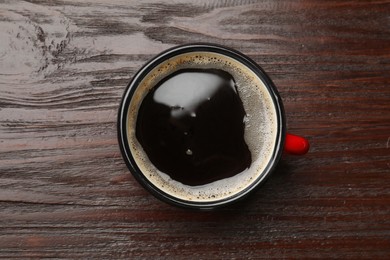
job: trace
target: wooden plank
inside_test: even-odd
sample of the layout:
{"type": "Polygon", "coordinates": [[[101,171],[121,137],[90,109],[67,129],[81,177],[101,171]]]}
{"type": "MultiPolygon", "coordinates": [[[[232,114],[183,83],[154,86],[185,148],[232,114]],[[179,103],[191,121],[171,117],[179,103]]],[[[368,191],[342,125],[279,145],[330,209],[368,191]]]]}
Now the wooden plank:
{"type": "Polygon", "coordinates": [[[262,257],[285,258],[356,258],[385,259],[390,257],[390,21],[390,1],[295,1],[207,0],[165,2],[158,0],[141,1],[58,1],[43,0],[39,1],[0,1],[0,258],[56,257],[61,258],[255,258],[262,257]],[[312,143],[311,153],[304,157],[285,157],[270,180],[255,194],[243,202],[217,212],[194,212],[173,208],[153,198],[132,178],[121,157],[116,136],[116,116],[121,97],[132,76],[150,58],[169,47],[190,42],[209,42],[227,45],[248,55],[266,70],[277,85],[285,104],[289,130],[308,137],[312,143]]]}

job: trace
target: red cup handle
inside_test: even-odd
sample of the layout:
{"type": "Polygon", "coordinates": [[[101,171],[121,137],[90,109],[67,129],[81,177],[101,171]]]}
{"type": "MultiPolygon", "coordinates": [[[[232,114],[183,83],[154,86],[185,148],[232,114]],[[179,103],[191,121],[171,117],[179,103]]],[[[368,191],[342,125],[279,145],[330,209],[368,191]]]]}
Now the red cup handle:
{"type": "Polygon", "coordinates": [[[308,140],[300,136],[295,135],[287,133],[286,135],[285,142],[284,150],[287,154],[298,155],[303,155],[307,153],[310,147],[308,140]]]}

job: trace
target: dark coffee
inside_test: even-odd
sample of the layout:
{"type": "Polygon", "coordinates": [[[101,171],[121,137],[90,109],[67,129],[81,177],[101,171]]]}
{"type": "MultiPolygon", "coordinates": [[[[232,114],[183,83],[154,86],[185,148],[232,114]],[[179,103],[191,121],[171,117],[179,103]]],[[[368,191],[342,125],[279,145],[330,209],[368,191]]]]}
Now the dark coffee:
{"type": "Polygon", "coordinates": [[[246,114],[233,77],[230,73],[220,69],[195,69],[181,69],[167,76],[158,82],[148,93],[144,98],[138,111],[136,126],[136,137],[150,160],[157,169],[168,175],[173,179],[187,185],[202,185],[233,176],[249,168],[251,164],[251,153],[244,139],[245,127],[244,121],[246,114]]]}
{"type": "Polygon", "coordinates": [[[145,179],[150,187],[176,198],[186,201],[199,202],[215,201],[231,197],[245,191],[254,181],[260,179],[272,156],[275,146],[277,130],[277,115],[271,96],[263,82],[253,71],[239,61],[219,53],[204,51],[195,51],[175,55],[164,60],[147,69],[141,79],[136,77],[133,82],[130,102],[126,111],[126,135],[132,159],[132,163],[145,179]]]}

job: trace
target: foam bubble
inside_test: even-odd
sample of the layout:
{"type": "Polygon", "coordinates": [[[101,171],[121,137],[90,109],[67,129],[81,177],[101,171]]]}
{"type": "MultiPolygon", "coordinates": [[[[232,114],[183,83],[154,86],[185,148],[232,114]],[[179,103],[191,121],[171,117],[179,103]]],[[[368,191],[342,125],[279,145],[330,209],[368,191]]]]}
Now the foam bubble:
{"type": "MultiPolygon", "coordinates": [[[[208,52],[191,52],[173,57],[160,64],[150,72],[140,83],[132,98],[127,116],[127,137],[130,145],[130,149],[138,166],[149,181],[166,193],[184,200],[195,201],[217,201],[231,196],[247,188],[255,179],[259,178],[270,160],[275,144],[277,129],[276,111],[270,95],[263,82],[257,77],[255,73],[241,63],[229,57],[219,54],[208,52]],[[135,129],[138,109],[147,92],[168,75],[180,69],[187,69],[189,68],[212,68],[224,70],[230,73],[235,79],[238,92],[242,100],[246,114],[244,118],[245,128],[245,140],[252,154],[252,163],[249,169],[232,177],[199,186],[188,186],[171,179],[168,175],[158,170],[150,161],[135,136],[135,129]]],[[[186,154],[191,155],[190,147],[186,154]]]]}

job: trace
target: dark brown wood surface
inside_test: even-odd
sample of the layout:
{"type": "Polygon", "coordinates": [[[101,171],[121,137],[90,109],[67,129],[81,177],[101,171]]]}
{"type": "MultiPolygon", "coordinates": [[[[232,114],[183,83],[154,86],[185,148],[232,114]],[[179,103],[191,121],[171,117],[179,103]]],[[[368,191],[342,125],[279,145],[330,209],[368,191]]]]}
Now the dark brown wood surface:
{"type": "Polygon", "coordinates": [[[351,258],[390,259],[390,1],[296,1],[252,0],[134,1],[80,1],[21,1],[1,0],[0,5],[0,258],[54,257],[59,258],[201,258],[351,258]],[[121,157],[116,136],[116,117],[121,96],[134,73],[153,56],[169,47],[190,42],[207,42],[223,44],[247,54],[267,71],[277,86],[284,101],[289,131],[309,137],[312,145],[310,153],[303,157],[285,156],[274,174],[258,192],[243,202],[217,212],[196,212],[179,209],[160,202],[144,190],[132,177],[121,157]]]}

